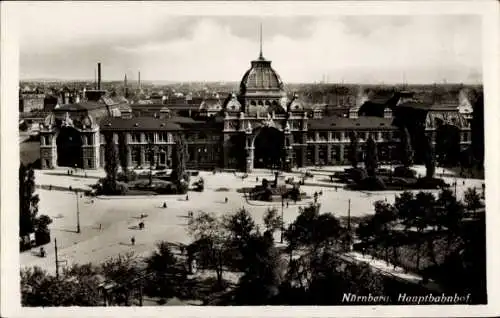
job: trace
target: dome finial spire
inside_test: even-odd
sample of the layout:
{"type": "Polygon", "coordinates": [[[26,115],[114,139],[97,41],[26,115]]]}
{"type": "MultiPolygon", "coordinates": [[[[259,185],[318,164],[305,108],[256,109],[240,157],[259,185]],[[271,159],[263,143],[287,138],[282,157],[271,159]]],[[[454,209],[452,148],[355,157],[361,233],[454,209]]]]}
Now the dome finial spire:
{"type": "Polygon", "coordinates": [[[263,59],[262,44],[262,21],[260,24],[260,50],[259,59],[263,59]]]}

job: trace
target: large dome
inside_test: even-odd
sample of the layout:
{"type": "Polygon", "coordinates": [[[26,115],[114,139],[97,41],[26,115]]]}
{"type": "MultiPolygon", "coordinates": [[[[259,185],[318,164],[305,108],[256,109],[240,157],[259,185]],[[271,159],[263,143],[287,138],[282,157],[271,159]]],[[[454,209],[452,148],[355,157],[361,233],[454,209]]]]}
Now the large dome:
{"type": "Polygon", "coordinates": [[[281,91],[283,88],[283,84],[279,76],[276,72],[271,66],[271,61],[265,60],[261,55],[258,59],[251,62],[251,67],[244,75],[241,81],[240,86],[240,92],[244,94],[245,92],[254,91],[281,91]]]}

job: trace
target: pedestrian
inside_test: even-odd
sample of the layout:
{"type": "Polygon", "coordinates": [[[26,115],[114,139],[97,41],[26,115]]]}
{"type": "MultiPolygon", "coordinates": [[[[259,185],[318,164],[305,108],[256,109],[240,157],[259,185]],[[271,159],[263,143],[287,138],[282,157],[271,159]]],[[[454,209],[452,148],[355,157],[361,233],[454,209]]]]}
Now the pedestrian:
{"type": "Polygon", "coordinates": [[[260,181],[259,180],[258,176],[257,178],[256,176],[256,182],[260,181]]]}
{"type": "Polygon", "coordinates": [[[286,206],[288,209],[289,205],[289,202],[287,200],[286,202],[286,206]]]}
{"type": "Polygon", "coordinates": [[[190,196],[186,195],[186,201],[189,201],[189,197],[190,196]]]}
{"type": "Polygon", "coordinates": [[[322,189],[319,193],[320,196],[324,195],[323,194],[322,189]]]}
{"type": "Polygon", "coordinates": [[[69,186],[69,191],[72,191],[72,186],[69,186]]]}
{"type": "Polygon", "coordinates": [[[85,177],[86,178],[87,178],[87,174],[86,171],[84,175],[85,177]]]}
{"type": "Polygon", "coordinates": [[[92,198],[91,203],[94,204],[94,200],[92,198]]]}
{"type": "Polygon", "coordinates": [[[135,237],[132,237],[131,240],[131,244],[134,245],[135,245],[135,237]]]}
{"type": "Polygon", "coordinates": [[[41,246],[40,251],[40,255],[41,257],[45,257],[46,255],[46,253],[43,246],[42,248],[41,246]]]}
{"type": "Polygon", "coordinates": [[[99,229],[101,232],[102,228],[102,224],[99,224],[99,229]]]}
{"type": "Polygon", "coordinates": [[[52,189],[52,185],[49,185],[49,191],[53,190],[52,189]]]}
{"type": "Polygon", "coordinates": [[[228,201],[228,198],[226,196],[225,198],[225,202],[227,205],[228,201]]]}
{"type": "Polygon", "coordinates": [[[463,180],[463,184],[465,187],[465,180],[463,180]]]}
{"type": "Polygon", "coordinates": [[[70,170],[68,168],[67,173],[68,177],[70,174],[70,170]]]}

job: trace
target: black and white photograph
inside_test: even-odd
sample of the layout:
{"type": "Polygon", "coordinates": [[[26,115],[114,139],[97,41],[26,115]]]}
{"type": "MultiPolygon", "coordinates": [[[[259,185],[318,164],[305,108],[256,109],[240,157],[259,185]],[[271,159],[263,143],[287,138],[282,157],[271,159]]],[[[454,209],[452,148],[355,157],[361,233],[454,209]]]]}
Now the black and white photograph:
{"type": "MultiPolygon", "coordinates": [[[[258,2],[229,4],[221,2],[28,2],[3,4],[10,9],[9,22],[17,31],[2,30],[2,50],[13,44],[16,76],[4,75],[14,102],[2,105],[2,124],[9,120],[10,133],[2,129],[2,192],[9,187],[9,210],[3,206],[2,231],[9,226],[9,255],[15,262],[2,261],[2,275],[17,276],[2,292],[18,289],[8,305],[33,315],[35,310],[100,307],[146,309],[160,309],[164,317],[172,309],[201,307],[278,306],[287,310],[296,306],[336,306],[337,310],[388,308],[411,305],[397,315],[406,316],[430,305],[439,305],[433,315],[445,315],[452,304],[473,308],[495,306],[492,254],[499,251],[490,230],[498,215],[498,172],[498,81],[498,45],[490,50],[492,18],[487,13],[498,12],[498,2],[481,1],[488,10],[463,1],[453,10],[434,10],[430,3],[374,2],[325,3],[325,12],[318,3],[258,2]]],[[[455,308],[454,316],[467,314],[455,308]]]]}

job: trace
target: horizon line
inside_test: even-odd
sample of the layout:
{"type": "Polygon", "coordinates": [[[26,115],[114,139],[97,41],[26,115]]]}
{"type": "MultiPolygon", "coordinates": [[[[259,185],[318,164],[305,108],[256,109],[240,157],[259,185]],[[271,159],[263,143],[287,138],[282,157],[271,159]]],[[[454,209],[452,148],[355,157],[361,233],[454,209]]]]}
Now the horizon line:
{"type": "MultiPolygon", "coordinates": [[[[298,82],[292,81],[285,83],[285,87],[289,84],[321,84],[344,85],[452,85],[454,84],[459,85],[461,84],[466,85],[483,85],[483,81],[459,81],[461,82],[443,80],[430,82],[411,82],[407,81],[403,82],[377,82],[369,81],[363,82],[342,80],[344,81],[336,81],[328,82],[316,81],[312,82],[310,81],[298,82]]],[[[238,83],[241,81],[229,80],[182,80],[142,79],[141,77],[141,83],[148,82],[159,82],[182,83],[218,83],[222,82],[229,83],[238,83]]],[[[84,79],[86,78],[78,79],[79,78],[71,79],[43,78],[23,78],[18,80],[21,82],[27,82],[31,81],[50,82],[95,82],[95,79],[84,79]]],[[[113,79],[109,80],[101,80],[101,83],[119,82],[123,83],[123,79],[113,79]]],[[[128,86],[134,86],[133,84],[128,86]]]]}

